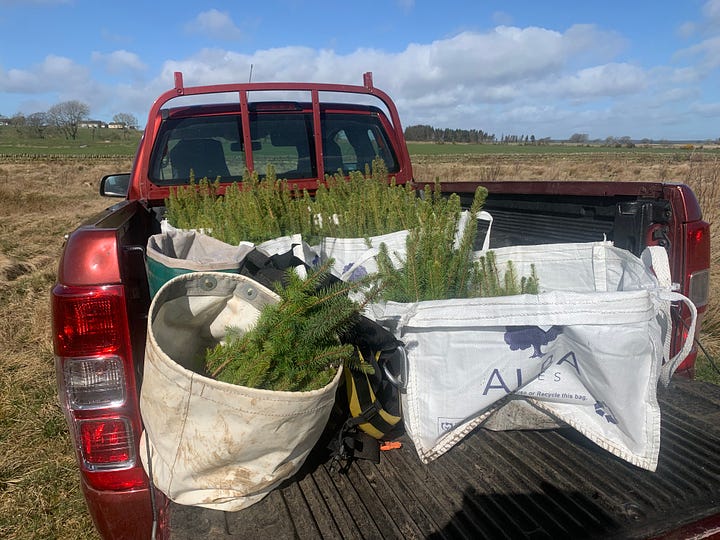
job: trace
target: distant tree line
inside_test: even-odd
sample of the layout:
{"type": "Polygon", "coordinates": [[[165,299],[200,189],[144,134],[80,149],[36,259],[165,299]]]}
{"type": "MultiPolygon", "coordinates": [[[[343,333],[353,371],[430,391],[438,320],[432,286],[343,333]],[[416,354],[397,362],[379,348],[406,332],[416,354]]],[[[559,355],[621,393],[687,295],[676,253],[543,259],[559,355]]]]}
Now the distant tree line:
{"type": "Polygon", "coordinates": [[[406,127],[405,132],[405,138],[410,141],[425,142],[450,143],[456,142],[469,143],[495,142],[495,135],[476,129],[447,129],[437,128],[427,125],[415,125],[406,127]]]}
{"type": "Polygon", "coordinates": [[[415,125],[409,126],[405,129],[405,140],[419,142],[450,143],[493,143],[497,142],[506,143],[529,144],[548,144],[549,138],[538,139],[533,135],[503,135],[498,139],[495,134],[488,133],[479,129],[461,129],[435,128],[429,125],[415,125]]]}
{"type": "MultiPolygon", "coordinates": [[[[21,134],[43,139],[49,131],[73,140],[77,138],[78,131],[88,120],[90,110],[88,105],[76,100],[72,100],[59,103],[50,107],[47,111],[34,113],[26,115],[18,113],[9,118],[0,116],[0,124],[14,126],[21,134]]],[[[113,122],[123,125],[125,129],[136,129],[138,125],[137,117],[129,113],[119,113],[113,116],[113,122]]]]}

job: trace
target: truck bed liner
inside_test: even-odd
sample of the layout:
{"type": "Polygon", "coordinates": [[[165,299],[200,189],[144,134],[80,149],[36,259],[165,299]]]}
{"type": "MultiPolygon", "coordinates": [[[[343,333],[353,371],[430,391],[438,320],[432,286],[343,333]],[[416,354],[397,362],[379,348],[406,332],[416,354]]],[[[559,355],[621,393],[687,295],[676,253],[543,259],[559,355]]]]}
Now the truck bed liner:
{"type": "Polygon", "coordinates": [[[654,473],[641,470],[610,455],[571,430],[495,432],[479,429],[436,461],[423,466],[410,442],[403,437],[403,448],[382,453],[380,464],[356,460],[345,474],[332,470],[325,454],[317,452],[296,477],[247,510],[231,513],[184,506],[170,503],[165,510],[171,538],[438,538],[648,538],[683,526],[683,515],[693,520],[720,513],[720,387],[701,382],[675,379],[667,390],[658,390],[662,413],[662,438],[658,470],[654,473]]]}

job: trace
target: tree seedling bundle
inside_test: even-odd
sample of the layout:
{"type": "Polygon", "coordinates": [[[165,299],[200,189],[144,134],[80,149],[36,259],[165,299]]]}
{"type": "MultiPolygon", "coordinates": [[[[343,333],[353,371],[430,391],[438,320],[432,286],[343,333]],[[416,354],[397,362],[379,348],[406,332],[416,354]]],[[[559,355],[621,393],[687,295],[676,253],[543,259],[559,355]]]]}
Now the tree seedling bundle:
{"type": "Polygon", "coordinates": [[[295,189],[286,181],[277,179],[271,167],[261,180],[256,172],[246,175],[242,183],[228,186],[223,197],[218,196],[218,184],[204,179],[173,191],[166,202],[168,219],[176,228],[201,229],[231,245],[244,241],[260,242],[286,235],[301,234],[308,242],[323,237],[366,238],[408,229],[405,253],[397,255],[404,264],[396,268],[384,243],[377,258],[378,272],[351,284],[329,279],[330,260],[303,280],[292,270],[288,271],[286,284],[277,284],[280,303],[264,307],[254,328],[243,334],[230,331],[226,342],[206,352],[206,369],[211,376],[230,383],[274,390],[309,390],[321,388],[330,382],[342,362],[355,368],[353,346],[342,343],[341,337],[353,326],[364,306],[350,299],[349,292],[363,290],[367,302],[381,300],[401,302],[538,293],[538,283],[534,268],[530,276],[518,277],[511,263],[500,273],[491,251],[479,258],[474,256],[473,245],[477,230],[476,216],[485,202],[487,189],[477,188],[464,230],[458,232],[462,208],[458,195],[442,196],[437,182],[434,188],[419,194],[409,185],[399,186],[389,179],[383,162],[377,159],[366,173],[352,172],[347,179],[341,175],[328,176],[313,195],[295,189]]]}

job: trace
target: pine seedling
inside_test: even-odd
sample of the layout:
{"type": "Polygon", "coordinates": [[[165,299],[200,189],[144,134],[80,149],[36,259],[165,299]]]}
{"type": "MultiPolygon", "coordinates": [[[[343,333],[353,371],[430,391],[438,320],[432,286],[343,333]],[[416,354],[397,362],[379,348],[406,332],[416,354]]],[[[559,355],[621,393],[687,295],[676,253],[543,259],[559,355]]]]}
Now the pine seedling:
{"type": "Polygon", "coordinates": [[[474,275],[474,287],[470,292],[469,297],[483,297],[506,296],[522,294],[539,294],[539,280],[537,276],[535,266],[531,264],[531,272],[529,276],[518,277],[515,267],[511,261],[507,262],[505,271],[501,277],[494,251],[489,251],[475,262],[474,275]]]}
{"type": "Polygon", "coordinates": [[[197,182],[191,170],[189,185],[171,189],[169,197],[166,201],[167,215],[168,219],[175,227],[189,229],[210,229],[214,226],[212,204],[216,198],[216,192],[219,185],[218,181],[210,182],[206,177],[197,182]]]}
{"type": "Polygon", "coordinates": [[[412,185],[399,186],[389,177],[385,163],[377,158],[364,176],[360,171],[352,171],[346,179],[342,174],[329,175],[319,185],[313,197],[293,187],[286,181],[277,179],[273,166],[268,166],[266,177],[261,180],[256,172],[244,175],[242,183],[227,186],[223,197],[219,196],[219,183],[203,179],[197,184],[192,177],[189,185],[172,190],[166,202],[168,220],[175,226],[181,228],[203,228],[216,238],[234,245],[243,240],[260,242],[281,236],[299,233],[312,242],[318,237],[364,238],[412,228],[418,225],[417,198],[412,185]]]}
{"type": "Polygon", "coordinates": [[[488,190],[480,185],[476,190],[469,212],[468,220],[460,237],[454,254],[447,270],[449,288],[454,297],[462,297],[469,296],[472,288],[472,262],[474,243],[477,232],[477,215],[482,209],[487,198],[488,190]]]}
{"type": "Polygon", "coordinates": [[[327,176],[324,182],[319,186],[311,205],[313,214],[318,216],[316,221],[323,225],[316,230],[320,236],[330,237],[361,238],[381,235],[409,228],[417,223],[417,198],[412,185],[397,186],[393,177],[389,178],[385,162],[377,158],[364,174],[358,171],[351,172],[347,178],[339,174],[327,176]]]}

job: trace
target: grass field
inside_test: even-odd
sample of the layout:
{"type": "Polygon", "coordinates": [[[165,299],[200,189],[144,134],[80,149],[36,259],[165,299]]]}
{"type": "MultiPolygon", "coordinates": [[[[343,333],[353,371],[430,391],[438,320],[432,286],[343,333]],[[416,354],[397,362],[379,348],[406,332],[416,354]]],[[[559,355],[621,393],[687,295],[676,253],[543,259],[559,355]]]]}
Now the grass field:
{"type": "Polygon", "coordinates": [[[132,156],[136,149],[142,132],[136,131],[125,131],[105,128],[93,129],[79,129],[75,140],[69,139],[48,133],[42,138],[32,136],[28,128],[18,129],[11,126],[0,126],[0,155],[84,156],[132,156]]]}
{"type": "MultiPolygon", "coordinates": [[[[118,157],[78,157],[69,146],[66,153],[55,147],[45,149],[52,157],[0,157],[0,437],[0,539],[85,539],[96,538],[79,489],[77,471],[64,420],[57,405],[50,330],[49,291],[54,281],[64,235],[95,212],[113,202],[97,196],[98,180],[103,174],[129,170],[136,140],[132,146],[117,145],[118,157]]],[[[713,152],[680,151],[665,153],[630,152],[538,153],[511,153],[508,149],[502,154],[446,154],[412,151],[417,180],[470,180],[534,179],[559,181],[575,179],[680,181],[690,184],[697,193],[707,220],[717,224],[720,211],[720,162],[713,152]]],[[[713,296],[704,327],[703,340],[714,356],[720,349],[717,270],[720,266],[720,233],[714,228],[712,239],[713,261],[713,296]]],[[[699,376],[712,380],[713,371],[702,358],[698,363],[699,376]]],[[[113,152],[94,151],[89,154],[108,156],[113,152]]],[[[0,139],[0,153],[26,153],[4,151],[0,139]]]]}
{"type": "Polygon", "coordinates": [[[408,148],[412,156],[446,156],[505,155],[521,156],[530,155],[544,155],[557,156],[582,154],[639,155],[678,155],[701,152],[720,156],[720,150],[716,145],[706,146],[699,144],[655,144],[637,145],[633,147],[595,144],[591,145],[562,144],[558,143],[538,145],[524,144],[444,144],[409,142],[408,148]]]}

